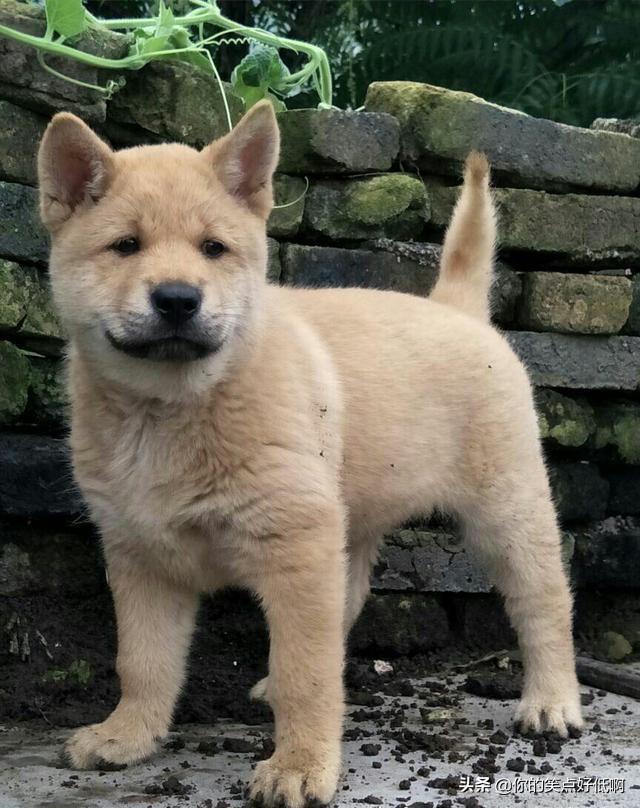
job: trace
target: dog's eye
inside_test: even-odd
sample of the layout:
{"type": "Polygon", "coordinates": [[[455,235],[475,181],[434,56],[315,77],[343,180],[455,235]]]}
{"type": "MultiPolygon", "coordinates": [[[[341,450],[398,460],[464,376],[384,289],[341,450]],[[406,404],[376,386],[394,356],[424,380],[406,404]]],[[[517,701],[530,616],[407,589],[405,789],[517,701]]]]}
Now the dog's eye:
{"type": "Polygon", "coordinates": [[[206,257],[211,258],[216,258],[220,256],[226,249],[225,245],[218,241],[212,240],[205,240],[202,245],[202,251],[206,257]]]}
{"type": "Polygon", "coordinates": [[[129,237],[127,238],[119,239],[110,246],[110,249],[122,255],[126,256],[131,255],[139,251],[140,245],[139,240],[133,237],[129,237]]]}

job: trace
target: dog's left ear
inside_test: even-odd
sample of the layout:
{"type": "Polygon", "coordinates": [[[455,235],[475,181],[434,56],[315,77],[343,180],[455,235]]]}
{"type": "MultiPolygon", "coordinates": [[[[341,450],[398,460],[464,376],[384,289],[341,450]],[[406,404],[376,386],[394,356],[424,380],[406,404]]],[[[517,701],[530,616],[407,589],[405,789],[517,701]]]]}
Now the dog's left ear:
{"type": "Polygon", "coordinates": [[[272,177],[277,165],[279,156],[279,131],[273,107],[267,99],[256,104],[241,120],[229,134],[214,142],[204,150],[203,154],[212,161],[216,173],[229,193],[241,199],[253,212],[266,220],[273,206],[272,177]]]}

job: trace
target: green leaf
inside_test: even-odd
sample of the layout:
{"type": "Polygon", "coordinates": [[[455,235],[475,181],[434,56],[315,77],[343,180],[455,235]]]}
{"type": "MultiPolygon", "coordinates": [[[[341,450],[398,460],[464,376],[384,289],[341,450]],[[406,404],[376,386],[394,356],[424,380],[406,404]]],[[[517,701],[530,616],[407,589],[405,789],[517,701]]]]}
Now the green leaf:
{"type": "Polygon", "coordinates": [[[70,38],[76,36],[84,31],[86,26],[85,11],[81,0],[46,0],[45,5],[48,29],[52,30],[66,38],[70,38]]]}
{"type": "Polygon", "coordinates": [[[276,48],[260,44],[253,47],[248,55],[237,65],[232,74],[231,81],[235,93],[244,99],[246,110],[269,95],[269,89],[276,92],[283,89],[283,82],[290,73],[282,61],[276,48]]]}
{"type": "Polygon", "coordinates": [[[201,69],[211,73],[211,66],[206,56],[196,50],[191,51],[187,51],[183,53],[171,55],[171,58],[175,59],[179,59],[194,65],[201,69]]]}
{"type": "MultiPolygon", "coordinates": [[[[206,71],[211,72],[211,66],[207,57],[200,51],[194,49],[180,54],[176,54],[171,58],[176,58],[193,64],[206,71]]],[[[174,27],[168,42],[169,47],[177,49],[187,48],[193,44],[188,33],[187,29],[180,27],[174,27]]]]}
{"type": "Polygon", "coordinates": [[[158,36],[153,36],[144,40],[140,40],[140,48],[139,52],[146,55],[163,51],[167,49],[167,45],[169,38],[167,35],[162,35],[158,36]]]}
{"type": "Polygon", "coordinates": [[[172,10],[164,5],[164,2],[161,0],[158,12],[158,21],[155,32],[156,37],[165,35],[168,37],[173,33],[174,27],[174,16],[172,10]]]}

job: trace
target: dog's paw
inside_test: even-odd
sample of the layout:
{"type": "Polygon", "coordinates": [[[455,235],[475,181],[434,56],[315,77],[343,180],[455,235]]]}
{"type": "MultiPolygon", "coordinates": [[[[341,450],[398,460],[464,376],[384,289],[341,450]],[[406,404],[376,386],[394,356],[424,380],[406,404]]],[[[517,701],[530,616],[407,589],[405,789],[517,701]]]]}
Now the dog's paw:
{"type": "Polygon", "coordinates": [[[337,787],[340,765],[338,760],[325,763],[314,761],[296,763],[294,756],[279,756],[277,751],[270,759],[259,763],[256,767],[250,790],[250,797],[258,804],[266,807],[279,806],[286,808],[302,808],[308,805],[327,805],[334,795],[337,787]]]}
{"type": "Polygon", "coordinates": [[[84,727],[74,732],[65,745],[62,756],[63,762],[73,769],[113,768],[139,762],[149,757],[156,750],[157,740],[147,733],[140,731],[124,734],[121,727],[115,727],[107,718],[105,722],[84,727]]]}
{"type": "Polygon", "coordinates": [[[258,681],[249,691],[249,698],[253,701],[263,701],[268,703],[268,689],[269,677],[267,676],[258,681]]]}
{"type": "Polygon", "coordinates": [[[536,734],[546,730],[555,732],[562,737],[567,737],[571,731],[581,729],[583,725],[583,721],[578,686],[576,682],[559,694],[551,690],[534,692],[524,695],[516,710],[515,721],[516,727],[523,733],[532,732],[536,734]]]}

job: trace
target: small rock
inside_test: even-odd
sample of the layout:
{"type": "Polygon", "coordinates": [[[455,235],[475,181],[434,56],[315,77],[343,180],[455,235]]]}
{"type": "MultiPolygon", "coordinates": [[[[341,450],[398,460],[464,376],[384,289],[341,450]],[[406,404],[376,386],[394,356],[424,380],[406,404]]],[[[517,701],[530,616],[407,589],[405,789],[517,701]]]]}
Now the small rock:
{"type": "Polygon", "coordinates": [[[257,751],[254,743],[244,738],[225,738],[223,741],[222,747],[225,751],[237,753],[244,753],[257,751]]]}
{"type": "Polygon", "coordinates": [[[510,737],[502,730],[498,730],[490,736],[491,743],[501,746],[506,745],[510,737]]]}
{"type": "Polygon", "coordinates": [[[622,635],[613,631],[607,631],[602,634],[597,643],[597,653],[606,660],[612,662],[619,662],[632,653],[633,649],[628,640],[622,635]]]}
{"type": "Polygon", "coordinates": [[[218,753],[219,749],[217,741],[212,739],[210,740],[201,740],[196,748],[197,752],[207,755],[214,755],[218,753]]]}

